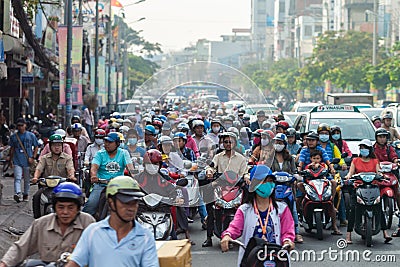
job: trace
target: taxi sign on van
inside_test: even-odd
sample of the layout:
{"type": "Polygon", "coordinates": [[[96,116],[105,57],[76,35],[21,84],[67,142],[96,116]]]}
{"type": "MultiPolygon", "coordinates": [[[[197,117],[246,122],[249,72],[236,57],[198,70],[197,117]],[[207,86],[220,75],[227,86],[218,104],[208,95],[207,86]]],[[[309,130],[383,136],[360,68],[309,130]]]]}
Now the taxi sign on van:
{"type": "Polygon", "coordinates": [[[311,112],[359,112],[358,108],[350,105],[321,105],[313,108],[311,112]]]}

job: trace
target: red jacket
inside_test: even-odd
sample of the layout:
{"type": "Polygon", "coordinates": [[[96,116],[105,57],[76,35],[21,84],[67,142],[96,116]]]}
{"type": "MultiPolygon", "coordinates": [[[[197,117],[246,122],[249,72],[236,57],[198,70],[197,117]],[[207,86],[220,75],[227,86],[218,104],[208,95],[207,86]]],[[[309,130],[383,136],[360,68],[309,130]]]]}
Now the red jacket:
{"type": "Polygon", "coordinates": [[[376,142],[374,145],[374,152],[379,162],[389,161],[390,162],[394,162],[394,160],[398,158],[398,157],[393,147],[386,145],[382,147],[383,146],[379,146],[376,142]],[[388,155],[389,153],[389,157],[388,155]]]}

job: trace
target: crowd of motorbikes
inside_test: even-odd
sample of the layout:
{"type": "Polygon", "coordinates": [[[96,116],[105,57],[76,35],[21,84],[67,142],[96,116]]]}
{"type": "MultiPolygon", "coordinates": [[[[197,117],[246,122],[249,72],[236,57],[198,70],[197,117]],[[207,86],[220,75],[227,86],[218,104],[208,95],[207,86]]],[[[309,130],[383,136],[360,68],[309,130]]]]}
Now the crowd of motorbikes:
{"type": "MultiPolygon", "coordinates": [[[[296,181],[304,180],[306,194],[302,202],[302,212],[298,214],[300,224],[308,234],[315,229],[317,239],[323,240],[323,230],[330,227],[330,217],[327,213],[328,207],[332,204],[338,211],[341,205],[345,213],[349,213],[351,200],[351,196],[355,194],[356,198],[355,232],[361,236],[368,247],[372,245],[372,236],[378,234],[381,229],[380,217],[384,216],[387,226],[391,226],[397,209],[395,195],[398,185],[398,165],[391,162],[380,162],[381,173],[359,173],[346,180],[347,171],[342,171],[338,164],[340,159],[335,159],[331,162],[336,166],[337,174],[332,178],[337,182],[336,197],[332,199],[331,183],[327,178],[329,174],[328,169],[316,173],[309,170],[305,170],[298,173],[276,172],[275,198],[286,203],[292,211],[296,203],[296,181]],[[363,181],[358,186],[354,186],[358,181],[363,181]]],[[[222,233],[233,219],[236,210],[242,203],[242,198],[248,188],[243,178],[232,172],[217,173],[212,180],[217,182],[205,189],[213,191],[211,194],[203,195],[204,189],[200,185],[201,181],[206,179],[205,170],[211,163],[212,159],[209,147],[199,147],[200,155],[195,162],[185,160],[177,153],[169,153],[170,163],[176,168],[184,171],[187,175],[183,178],[167,185],[173,187],[183,201],[179,203],[167,196],[149,192],[143,199],[140,205],[137,217],[138,222],[153,233],[156,240],[165,240],[170,239],[176,224],[174,206],[182,206],[188,210],[188,220],[194,220],[199,210],[199,206],[213,201],[213,211],[215,216],[214,235],[220,238],[222,233]]],[[[53,212],[51,201],[51,196],[53,188],[67,180],[66,178],[54,176],[40,178],[38,183],[40,190],[33,199],[33,211],[35,219],[53,212]]],[[[87,197],[90,193],[89,167],[83,163],[84,154],[79,154],[76,175],[79,184],[84,190],[87,197]]],[[[134,175],[143,172],[143,158],[135,156],[132,160],[134,167],[134,175]]],[[[108,208],[104,196],[98,210],[98,220],[105,218],[108,212],[108,208]]],[[[40,129],[40,123],[32,119],[31,130],[40,129]]],[[[400,156],[400,140],[391,144],[400,156]]],[[[246,247],[253,249],[261,244],[255,241],[246,247]]],[[[352,159],[343,154],[346,163],[349,167],[352,159]]],[[[42,266],[62,266],[64,255],[58,264],[42,266]]],[[[160,169],[160,173],[168,176],[168,171],[160,169]]],[[[249,172],[253,165],[248,165],[249,172]]],[[[238,241],[238,245],[245,246],[238,241]]],[[[28,264],[24,266],[38,266],[28,264]]]]}

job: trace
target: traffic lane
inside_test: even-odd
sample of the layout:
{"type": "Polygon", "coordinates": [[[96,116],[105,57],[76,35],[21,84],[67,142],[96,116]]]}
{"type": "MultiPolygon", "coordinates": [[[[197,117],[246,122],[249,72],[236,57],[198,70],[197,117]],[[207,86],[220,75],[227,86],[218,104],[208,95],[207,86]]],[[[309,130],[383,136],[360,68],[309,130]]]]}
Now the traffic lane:
{"type": "MultiPolygon", "coordinates": [[[[384,267],[397,265],[400,261],[400,238],[394,238],[390,244],[384,244],[382,233],[373,236],[373,246],[369,248],[365,246],[363,241],[360,236],[353,232],[352,235],[353,244],[343,244],[347,227],[339,227],[343,235],[341,236],[330,235],[331,231],[324,230],[324,240],[317,240],[315,234],[315,230],[311,233],[305,233],[303,228],[300,230],[304,240],[304,244],[296,244],[296,252],[292,252],[292,266],[317,266],[322,263],[327,266],[375,266],[380,266],[384,267]]],[[[213,247],[204,248],[200,245],[206,240],[206,231],[201,230],[201,225],[197,217],[195,223],[190,224],[190,231],[192,240],[197,244],[191,248],[193,267],[228,266],[236,266],[237,262],[238,248],[236,247],[226,253],[221,252],[218,238],[213,237],[213,247]]],[[[390,235],[396,228],[397,222],[396,218],[392,227],[389,231],[390,235]]],[[[185,238],[181,234],[178,238],[185,238]]]]}

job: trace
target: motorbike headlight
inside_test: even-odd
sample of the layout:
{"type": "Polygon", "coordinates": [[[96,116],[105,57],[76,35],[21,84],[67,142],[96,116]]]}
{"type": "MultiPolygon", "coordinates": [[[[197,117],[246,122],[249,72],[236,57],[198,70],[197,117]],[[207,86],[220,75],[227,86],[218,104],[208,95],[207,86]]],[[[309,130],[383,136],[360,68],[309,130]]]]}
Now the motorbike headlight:
{"type": "Polygon", "coordinates": [[[137,219],[137,220],[141,225],[152,233],[153,233],[154,229],[153,231],[153,226],[140,218],[139,216],[137,219]]]}
{"type": "Polygon", "coordinates": [[[361,197],[357,196],[357,203],[362,205],[366,205],[365,204],[361,197]]]}
{"type": "Polygon", "coordinates": [[[381,198],[379,195],[374,202],[374,205],[380,203],[381,198]]]}
{"type": "Polygon", "coordinates": [[[60,180],[61,179],[46,179],[46,182],[47,186],[52,188],[57,186],[59,184],[60,180]]]}
{"type": "Polygon", "coordinates": [[[169,218],[163,222],[157,225],[156,228],[156,239],[162,239],[167,231],[168,231],[170,227],[170,223],[171,223],[169,218]]]}

